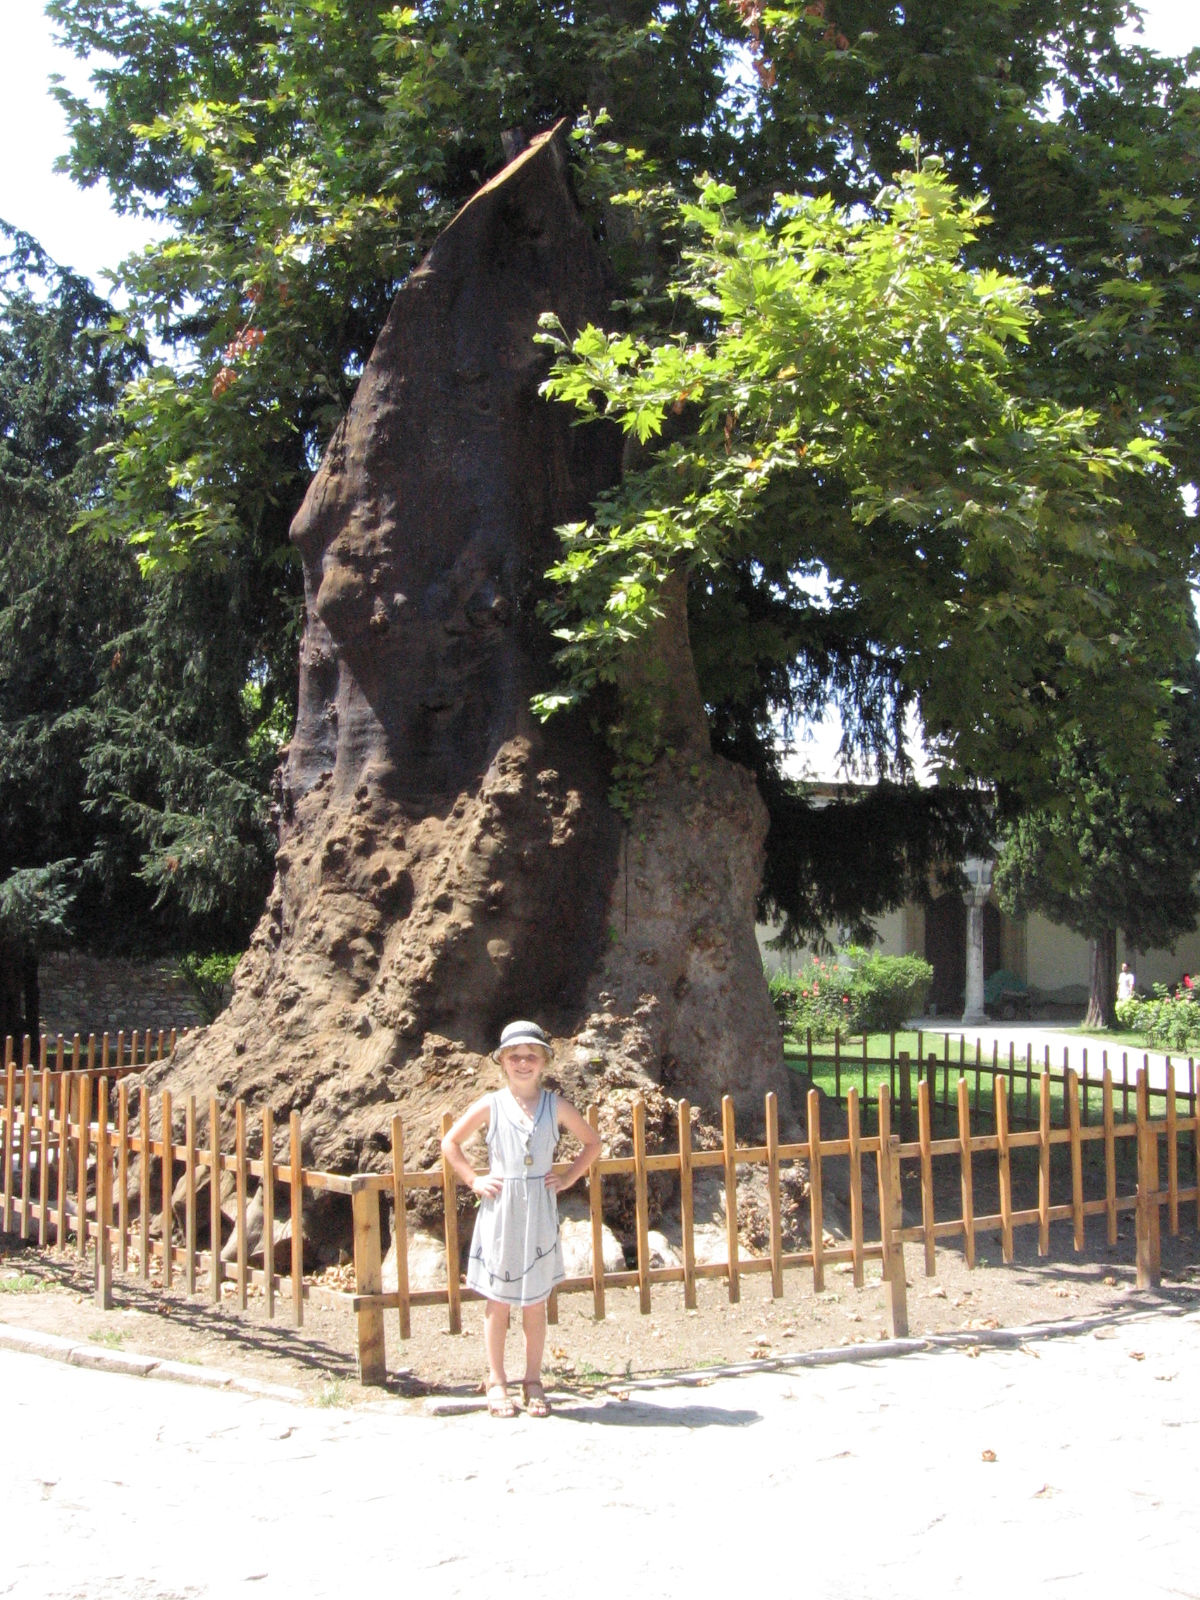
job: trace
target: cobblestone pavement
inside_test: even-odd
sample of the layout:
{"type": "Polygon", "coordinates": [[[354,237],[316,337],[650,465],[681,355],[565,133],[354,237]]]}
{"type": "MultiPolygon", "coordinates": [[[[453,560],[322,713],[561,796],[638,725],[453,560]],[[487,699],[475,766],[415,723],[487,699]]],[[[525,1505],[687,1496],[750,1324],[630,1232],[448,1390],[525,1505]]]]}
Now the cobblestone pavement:
{"type": "Polygon", "coordinates": [[[30,1356],[0,1351],[5,1483],[0,1502],[0,1596],[164,1600],[168,1597],[434,1595],[702,1595],[783,1591],[848,1600],[872,1596],[1200,1596],[1200,1316],[1156,1315],[1014,1350],[934,1353],[632,1392],[557,1412],[548,1422],[426,1415],[419,1403],[386,1399],[367,1407],[325,1409],[78,1369],[30,1356]]]}

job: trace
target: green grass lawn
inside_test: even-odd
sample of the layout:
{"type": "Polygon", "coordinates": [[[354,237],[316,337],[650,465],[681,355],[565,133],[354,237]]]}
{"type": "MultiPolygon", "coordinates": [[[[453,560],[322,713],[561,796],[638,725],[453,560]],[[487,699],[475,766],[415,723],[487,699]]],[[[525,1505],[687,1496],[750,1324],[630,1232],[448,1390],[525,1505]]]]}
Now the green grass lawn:
{"type": "MultiPolygon", "coordinates": [[[[980,1077],[976,1088],[974,1040],[960,1053],[960,1035],[951,1035],[947,1075],[945,1034],[924,1033],[920,1041],[927,1061],[931,1051],[937,1058],[933,1097],[934,1132],[957,1131],[957,1085],[960,1074],[968,1079],[973,1119],[981,1117],[989,1130],[993,1125],[991,1051],[982,1052],[980,1077]]],[[[899,1069],[893,1074],[890,1064],[891,1039],[886,1035],[869,1037],[865,1081],[861,1038],[842,1045],[839,1072],[831,1042],[813,1042],[812,1079],[826,1094],[845,1103],[850,1088],[856,1088],[862,1102],[876,1103],[880,1085],[886,1083],[900,1095],[899,1069]]],[[[1071,1065],[1081,1076],[1083,1048],[1088,1050],[1089,1080],[1086,1111],[1081,1107],[1081,1117],[1087,1125],[1102,1121],[1102,1051],[1124,1048],[1111,1042],[1111,1036],[1085,1035],[1079,1029],[1080,1047],[1068,1046],[1071,1065]]],[[[1025,1055],[1015,1055],[1010,1116],[1014,1127],[1036,1126],[1039,1112],[1040,1078],[1045,1062],[1044,1053],[1032,1057],[1032,1075],[1027,1079],[1025,1055]]],[[[1063,1085],[1054,1078],[1062,1075],[1062,1052],[1051,1050],[1051,1124],[1065,1127],[1067,1116],[1063,1085]]],[[[905,1032],[895,1035],[896,1056],[907,1049],[911,1060],[911,1081],[914,1108],[918,1091],[918,1034],[905,1032]]],[[[1133,1084],[1129,1090],[1127,1111],[1125,1094],[1118,1082],[1114,1089],[1114,1113],[1119,1121],[1135,1116],[1133,1084]]],[[[807,1048],[792,1038],[785,1042],[785,1061],[796,1070],[806,1070],[807,1048]]],[[[1177,1078],[1180,1115],[1188,1115],[1186,1059],[1177,1078]]],[[[873,1110],[864,1115],[864,1131],[873,1131],[877,1119],[873,1110]]],[[[1163,1098],[1152,1094],[1152,1115],[1162,1116],[1163,1098]]],[[[1002,1071],[1007,1068],[1007,1055],[999,1056],[1002,1071]]]]}

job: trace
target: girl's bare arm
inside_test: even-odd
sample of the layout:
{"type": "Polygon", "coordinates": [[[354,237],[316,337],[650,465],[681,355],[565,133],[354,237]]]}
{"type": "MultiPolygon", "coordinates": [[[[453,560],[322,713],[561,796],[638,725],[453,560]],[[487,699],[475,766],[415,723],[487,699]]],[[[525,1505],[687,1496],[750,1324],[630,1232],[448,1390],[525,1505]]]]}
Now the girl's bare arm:
{"type": "Polygon", "coordinates": [[[494,1198],[501,1193],[503,1185],[501,1179],[485,1174],[477,1174],[463,1152],[462,1144],[488,1122],[490,1108],[486,1097],[474,1103],[454,1124],[441,1141],[442,1153],[464,1185],[481,1197],[494,1198]]]}
{"type": "Polygon", "coordinates": [[[568,1189],[592,1166],[599,1156],[601,1148],[599,1136],[571,1103],[561,1099],[558,1102],[558,1124],[580,1142],[581,1151],[563,1175],[552,1172],[546,1176],[546,1187],[553,1193],[559,1193],[568,1189]]]}

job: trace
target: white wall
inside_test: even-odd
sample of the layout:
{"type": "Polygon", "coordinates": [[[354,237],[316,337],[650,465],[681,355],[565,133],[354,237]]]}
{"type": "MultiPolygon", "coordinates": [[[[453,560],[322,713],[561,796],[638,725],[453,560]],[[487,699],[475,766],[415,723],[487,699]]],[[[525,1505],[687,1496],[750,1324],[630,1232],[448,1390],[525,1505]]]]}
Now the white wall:
{"type": "MultiPolygon", "coordinates": [[[[1030,987],[1049,993],[1068,987],[1088,986],[1089,979],[1089,950],[1087,940],[1039,915],[1030,915],[1025,924],[1027,979],[1030,987]]],[[[1200,929],[1180,939],[1173,952],[1165,950],[1129,953],[1120,939],[1118,943],[1118,960],[1129,960],[1140,985],[1148,988],[1154,982],[1175,984],[1183,973],[1200,974],[1200,929]]],[[[905,912],[903,908],[881,917],[875,926],[877,941],[873,948],[884,954],[906,954],[905,933],[905,912]]],[[[794,972],[803,965],[810,951],[784,952],[767,950],[767,943],[779,929],[762,925],[755,929],[767,974],[780,970],[794,972]]]]}
{"type": "MultiPolygon", "coordinates": [[[[765,948],[778,931],[777,927],[757,925],[756,934],[765,971],[770,975],[778,971],[793,973],[799,970],[812,953],[808,948],[797,951],[778,951],[765,948]]],[[[908,953],[904,946],[905,912],[902,908],[880,918],[875,925],[876,942],[871,948],[881,954],[896,955],[908,953]]]]}

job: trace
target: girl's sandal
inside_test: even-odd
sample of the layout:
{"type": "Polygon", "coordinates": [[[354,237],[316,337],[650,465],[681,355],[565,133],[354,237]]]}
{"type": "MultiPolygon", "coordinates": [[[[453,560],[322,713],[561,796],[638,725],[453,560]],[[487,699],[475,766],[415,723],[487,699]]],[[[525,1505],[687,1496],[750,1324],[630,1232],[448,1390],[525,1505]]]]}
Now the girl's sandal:
{"type": "Polygon", "coordinates": [[[522,1382],[522,1395],[527,1416],[541,1418],[549,1416],[550,1412],[550,1407],[545,1395],[544,1388],[541,1382],[522,1382]]]}
{"type": "Polygon", "coordinates": [[[516,1409],[508,1394],[507,1386],[496,1384],[488,1387],[486,1393],[488,1412],[492,1417],[501,1418],[513,1418],[516,1414],[516,1409]]]}

